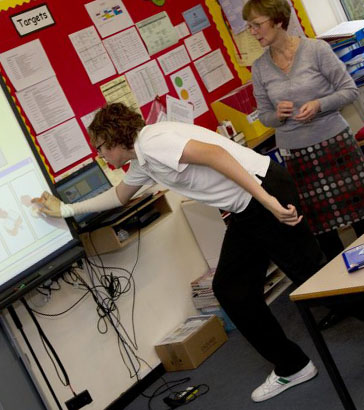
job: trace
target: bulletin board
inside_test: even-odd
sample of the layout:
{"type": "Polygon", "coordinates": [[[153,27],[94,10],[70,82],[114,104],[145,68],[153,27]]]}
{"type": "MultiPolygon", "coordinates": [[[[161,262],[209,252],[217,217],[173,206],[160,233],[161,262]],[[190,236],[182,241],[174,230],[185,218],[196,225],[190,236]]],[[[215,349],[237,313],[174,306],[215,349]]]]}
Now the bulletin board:
{"type": "Polygon", "coordinates": [[[15,6],[30,2],[32,0],[0,0],[0,10],[6,10],[10,7],[15,7],[15,6]]]}
{"type": "MultiPolygon", "coordinates": [[[[86,140],[89,145],[87,132],[80,118],[106,104],[100,88],[101,85],[123,74],[116,74],[96,84],[92,84],[69,38],[69,34],[94,25],[84,5],[91,0],[34,0],[30,1],[0,0],[0,54],[38,38],[54,70],[58,81],[72,109],[86,140]],[[10,16],[44,4],[46,4],[53,17],[55,24],[30,34],[21,37],[16,30],[10,16]]],[[[206,5],[198,0],[185,0],[181,2],[170,0],[166,0],[164,6],[158,7],[149,0],[122,0],[134,23],[134,24],[148,17],[164,11],[168,14],[172,24],[175,26],[185,21],[182,12],[201,4],[211,24],[202,30],[212,51],[220,49],[225,60],[234,77],[213,91],[208,92],[197,72],[192,61],[189,65],[200,87],[208,106],[213,102],[230,91],[241,85],[241,81],[232,62],[206,5]]],[[[0,72],[6,82],[37,148],[50,175],[54,179],[69,169],[90,158],[96,156],[94,149],[90,146],[91,152],[88,156],[81,158],[71,165],[55,172],[43,152],[38,141],[39,137],[36,133],[15,95],[15,90],[3,67],[0,64],[0,72]]],[[[217,126],[217,121],[211,109],[194,120],[195,124],[215,130],[217,126]]],[[[150,57],[155,60],[160,56],[183,44],[185,39],[181,38],[178,43],[150,57]]],[[[168,88],[168,94],[174,97],[179,98],[168,74],[165,78],[168,88]]],[[[151,109],[151,102],[140,108],[145,119],[151,109]]],[[[165,103],[166,94],[160,98],[165,103]]],[[[7,136],[0,136],[1,140],[7,136]]]]}

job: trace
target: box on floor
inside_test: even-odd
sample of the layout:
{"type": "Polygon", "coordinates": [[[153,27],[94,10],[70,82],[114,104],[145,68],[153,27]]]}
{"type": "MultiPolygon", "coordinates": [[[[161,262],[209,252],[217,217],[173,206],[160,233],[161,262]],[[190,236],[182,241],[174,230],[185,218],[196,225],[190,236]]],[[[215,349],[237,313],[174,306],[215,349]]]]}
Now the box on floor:
{"type": "Polygon", "coordinates": [[[156,351],[163,365],[167,371],[187,370],[196,368],[223,344],[227,341],[227,336],[220,320],[214,315],[209,316],[194,316],[189,318],[170,334],[162,340],[159,344],[155,346],[156,351]]]}

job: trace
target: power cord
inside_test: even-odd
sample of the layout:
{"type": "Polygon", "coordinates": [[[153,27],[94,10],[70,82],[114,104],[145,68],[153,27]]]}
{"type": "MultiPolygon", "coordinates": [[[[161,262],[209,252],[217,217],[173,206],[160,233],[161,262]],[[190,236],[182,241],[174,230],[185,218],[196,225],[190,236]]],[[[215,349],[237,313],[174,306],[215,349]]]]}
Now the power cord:
{"type": "Polygon", "coordinates": [[[201,384],[194,386],[190,386],[183,390],[179,391],[173,391],[174,388],[191,380],[191,378],[187,377],[182,379],[171,381],[166,381],[163,376],[161,378],[164,383],[157,387],[155,391],[150,395],[143,393],[141,393],[142,396],[149,399],[148,402],[148,410],[152,410],[152,401],[156,398],[162,395],[168,391],[171,393],[168,396],[163,398],[163,402],[168,405],[168,409],[174,409],[181,406],[186,405],[195,400],[199,397],[205,394],[209,391],[209,386],[205,384],[201,384]]]}
{"type": "Polygon", "coordinates": [[[199,384],[199,385],[187,387],[186,389],[181,391],[175,392],[164,398],[163,401],[168,405],[170,409],[174,409],[190,403],[203,395],[208,393],[210,387],[206,384],[199,384]]]}
{"type": "Polygon", "coordinates": [[[155,390],[151,395],[149,395],[143,392],[141,394],[143,397],[148,398],[148,410],[152,410],[152,405],[151,407],[152,400],[169,391],[173,394],[172,389],[180,385],[189,381],[190,381],[190,377],[187,377],[182,379],[171,381],[166,381],[164,377],[162,375],[161,377],[161,378],[164,382],[158,387],[155,390]]]}

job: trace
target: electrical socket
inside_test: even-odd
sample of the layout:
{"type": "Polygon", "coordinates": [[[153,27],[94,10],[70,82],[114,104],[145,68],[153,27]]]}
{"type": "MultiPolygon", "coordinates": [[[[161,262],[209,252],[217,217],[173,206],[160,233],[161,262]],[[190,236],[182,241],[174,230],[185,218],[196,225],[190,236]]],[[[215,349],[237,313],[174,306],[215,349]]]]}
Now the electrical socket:
{"type": "Polygon", "coordinates": [[[90,403],[92,402],[92,398],[87,390],[83,391],[72,398],[65,402],[65,404],[68,410],[78,410],[90,403]]]}

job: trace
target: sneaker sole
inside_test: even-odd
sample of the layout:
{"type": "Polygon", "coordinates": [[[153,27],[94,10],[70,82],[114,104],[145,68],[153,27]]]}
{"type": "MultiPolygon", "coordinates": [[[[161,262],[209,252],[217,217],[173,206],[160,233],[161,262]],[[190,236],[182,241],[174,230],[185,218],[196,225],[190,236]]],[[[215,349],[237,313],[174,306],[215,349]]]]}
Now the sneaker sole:
{"type": "Polygon", "coordinates": [[[269,399],[280,394],[281,393],[292,387],[310,380],[315,377],[318,373],[318,369],[314,367],[314,370],[310,373],[300,377],[291,382],[284,386],[278,391],[277,390],[267,394],[267,395],[257,398],[255,398],[251,397],[254,402],[261,402],[269,399]]]}

